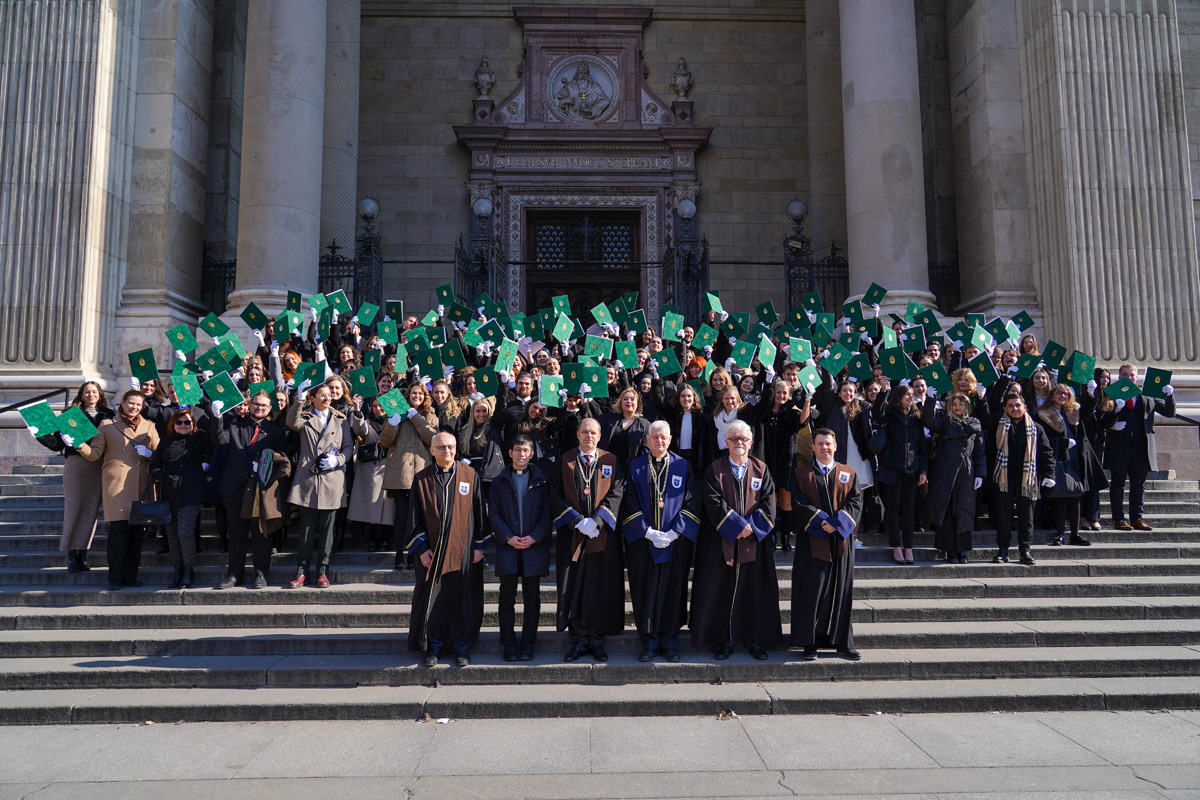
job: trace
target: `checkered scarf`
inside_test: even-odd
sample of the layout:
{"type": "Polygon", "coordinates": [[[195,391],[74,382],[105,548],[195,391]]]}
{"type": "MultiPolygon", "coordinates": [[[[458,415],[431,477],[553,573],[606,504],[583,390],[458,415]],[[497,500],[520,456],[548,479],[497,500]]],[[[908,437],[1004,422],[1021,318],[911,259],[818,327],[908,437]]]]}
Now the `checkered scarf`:
{"type": "MultiPolygon", "coordinates": [[[[1022,469],[1021,495],[1036,501],[1039,496],[1036,461],[1037,454],[1036,445],[1037,432],[1033,421],[1026,412],[1024,416],[1026,449],[1022,469]]],[[[1014,423],[1008,415],[1004,414],[997,429],[996,439],[998,458],[993,478],[1000,492],[1009,492],[1008,477],[1010,432],[1014,423]]]]}

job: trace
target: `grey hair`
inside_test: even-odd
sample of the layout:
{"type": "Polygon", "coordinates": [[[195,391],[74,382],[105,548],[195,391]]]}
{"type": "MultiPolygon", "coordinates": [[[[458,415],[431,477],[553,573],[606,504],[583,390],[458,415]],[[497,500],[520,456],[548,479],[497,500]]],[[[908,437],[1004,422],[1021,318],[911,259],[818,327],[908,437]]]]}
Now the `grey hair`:
{"type": "Polygon", "coordinates": [[[740,433],[749,440],[753,442],[753,430],[747,423],[741,420],[736,420],[729,425],[726,430],[726,440],[732,434],[740,433]]]}
{"type": "Polygon", "coordinates": [[[648,432],[648,436],[663,432],[670,436],[670,424],[664,420],[657,420],[651,424],[648,432]]]}

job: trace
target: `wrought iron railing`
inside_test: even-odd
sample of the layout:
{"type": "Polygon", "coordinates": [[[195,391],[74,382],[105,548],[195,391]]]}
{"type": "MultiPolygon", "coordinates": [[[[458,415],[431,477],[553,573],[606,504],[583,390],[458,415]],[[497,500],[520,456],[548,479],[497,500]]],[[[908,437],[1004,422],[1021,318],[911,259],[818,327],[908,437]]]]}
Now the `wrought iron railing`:
{"type": "Polygon", "coordinates": [[[218,261],[205,254],[202,265],[201,304],[211,312],[219,315],[225,311],[229,294],[234,290],[236,281],[236,261],[218,261]]]}
{"type": "Polygon", "coordinates": [[[508,262],[503,258],[501,242],[488,237],[472,237],[471,250],[467,249],[461,234],[455,246],[455,258],[454,287],[456,296],[471,301],[484,292],[494,299],[507,301],[508,289],[508,262]]]}
{"type": "Polygon", "coordinates": [[[710,253],[707,239],[703,238],[699,241],[682,239],[674,247],[668,237],[661,269],[664,303],[677,306],[687,325],[697,328],[702,320],[702,297],[710,286],[710,253]]]}
{"type": "Polygon", "coordinates": [[[342,247],[334,240],[327,247],[328,252],[321,256],[318,266],[318,292],[328,293],[341,289],[352,302],[353,307],[357,310],[365,301],[381,306],[383,289],[383,268],[376,237],[374,242],[368,242],[365,235],[352,258],[341,255],[342,247]]]}
{"type": "Polygon", "coordinates": [[[934,294],[938,309],[943,315],[953,315],[961,300],[961,292],[957,260],[947,264],[932,264],[928,267],[930,290],[934,294]]]}

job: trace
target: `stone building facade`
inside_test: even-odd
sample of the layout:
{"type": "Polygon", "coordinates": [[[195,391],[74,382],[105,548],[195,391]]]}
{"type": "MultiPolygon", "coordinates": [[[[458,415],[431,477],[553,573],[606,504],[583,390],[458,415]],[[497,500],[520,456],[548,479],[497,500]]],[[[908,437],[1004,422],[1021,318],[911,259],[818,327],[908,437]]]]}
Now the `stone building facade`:
{"type": "MultiPolygon", "coordinates": [[[[317,290],[320,254],[334,241],[351,252],[363,226],[354,208],[364,195],[377,200],[383,295],[426,308],[436,286],[456,281],[455,247],[496,246],[510,306],[528,308],[542,280],[537,237],[545,231],[625,230],[604,258],[637,262],[628,274],[648,305],[679,299],[662,260],[692,239],[707,241],[708,281],[734,308],[748,310],[764,298],[785,306],[784,237],[794,231],[784,208],[801,197],[815,262],[832,256],[851,297],[876,280],[895,289],[889,301],[937,302],[944,314],[1033,312],[1041,334],[1115,365],[1125,360],[1172,367],[1184,413],[1200,411],[1200,284],[1196,248],[1200,131],[1200,2],[1189,0],[780,0],[750,4],[705,0],[583,0],[527,6],[484,0],[11,0],[0,5],[0,330],[0,404],[94,377],[115,389],[128,373],[124,353],[152,345],[170,367],[160,331],[220,306],[233,315],[252,299],[269,310],[282,305],[286,288],[317,290]],[[212,284],[222,268],[234,277],[230,292],[212,284]],[[493,209],[484,219],[471,210],[484,197],[493,209]],[[697,210],[690,223],[678,213],[685,199],[697,210]]],[[[1168,467],[1200,475],[1195,429],[1175,425],[1161,434],[1168,467]]],[[[1,417],[0,459],[36,452],[11,412],[1,417]]]]}

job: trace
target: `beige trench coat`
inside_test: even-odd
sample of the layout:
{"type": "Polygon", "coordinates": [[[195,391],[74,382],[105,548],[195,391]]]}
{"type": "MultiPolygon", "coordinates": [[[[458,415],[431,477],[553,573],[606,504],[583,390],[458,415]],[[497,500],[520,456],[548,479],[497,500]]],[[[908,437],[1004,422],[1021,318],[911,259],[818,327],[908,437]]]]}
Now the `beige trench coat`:
{"type": "Polygon", "coordinates": [[[389,449],[386,464],[383,485],[384,490],[410,490],[416,474],[434,463],[430,450],[431,438],[439,432],[438,416],[431,410],[427,416],[416,415],[402,421],[398,428],[389,424],[385,425],[380,435],[380,443],[389,449]]]}
{"type": "Polygon", "coordinates": [[[153,450],[159,445],[158,431],[153,423],[140,416],[136,425],[132,427],[119,415],[100,423],[97,435],[88,442],[74,445],[80,455],[90,461],[101,461],[101,480],[105,522],[128,521],[133,502],[140,499],[149,479],[148,474],[149,459],[136,454],[135,445],[142,445],[153,450]]]}
{"type": "Polygon", "coordinates": [[[354,439],[346,416],[330,407],[327,424],[323,428],[314,412],[300,403],[294,403],[288,407],[286,419],[288,427],[298,433],[300,438],[300,452],[287,499],[293,506],[322,510],[336,510],[346,504],[346,467],[354,451],[354,439]],[[333,450],[338,463],[337,468],[313,474],[312,467],[317,464],[322,456],[333,450]]]}

